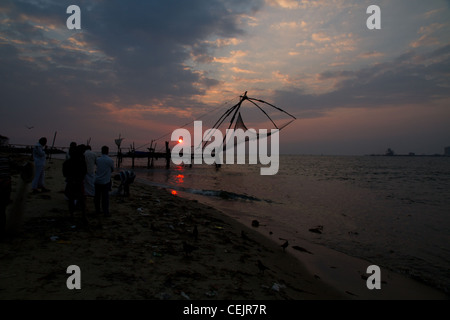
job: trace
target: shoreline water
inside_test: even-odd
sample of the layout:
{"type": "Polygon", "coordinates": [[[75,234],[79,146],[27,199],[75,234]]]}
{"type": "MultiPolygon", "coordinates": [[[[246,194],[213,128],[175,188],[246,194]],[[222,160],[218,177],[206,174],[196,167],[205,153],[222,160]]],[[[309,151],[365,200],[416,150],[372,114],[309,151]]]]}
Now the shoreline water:
{"type": "MultiPolygon", "coordinates": [[[[317,278],[331,286],[348,299],[377,300],[384,300],[388,299],[399,300],[446,300],[450,299],[449,295],[424,283],[394,272],[381,266],[381,290],[368,290],[366,281],[370,274],[366,273],[368,268],[372,263],[326,247],[322,245],[315,244],[306,240],[295,238],[294,242],[290,241],[290,245],[286,250],[294,257],[312,274],[317,278]],[[292,249],[294,247],[301,248],[301,250],[292,249]]],[[[261,223],[257,228],[252,228],[270,241],[276,246],[280,246],[284,241],[282,237],[286,235],[282,229],[278,229],[273,225],[268,226],[261,223]]],[[[248,219],[240,219],[240,214],[232,209],[221,207],[220,211],[245,226],[250,226],[252,222],[248,219]]],[[[183,192],[179,192],[178,196],[188,199],[199,199],[183,192]]],[[[211,205],[208,201],[203,203],[211,205]]]]}
{"type": "MultiPolygon", "coordinates": [[[[445,216],[445,211],[440,216],[436,215],[438,207],[424,198],[431,191],[427,188],[429,177],[425,171],[418,177],[421,190],[415,194],[403,184],[396,191],[395,186],[380,193],[377,189],[381,182],[375,181],[374,189],[367,189],[352,181],[352,168],[348,168],[340,173],[345,179],[330,177],[328,171],[323,181],[307,179],[304,175],[298,182],[294,180],[296,191],[291,193],[292,184],[283,177],[272,177],[271,184],[283,186],[283,190],[292,196],[297,194],[303,198],[294,208],[275,202],[280,201],[279,194],[274,199],[268,190],[254,193],[254,188],[247,189],[250,182],[262,187],[262,178],[257,176],[248,178],[251,174],[244,176],[242,172],[234,172],[234,169],[224,169],[207,177],[211,182],[204,184],[204,173],[191,168],[173,168],[171,173],[166,170],[162,182],[157,169],[151,171],[145,179],[155,181],[158,186],[167,188],[187,198],[199,200],[216,207],[248,226],[253,218],[261,220],[263,224],[270,224],[270,228],[264,231],[264,235],[272,234],[271,238],[276,243],[282,243],[278,238],[286,238],[318,244],[346,254],[383,267],[389,272],[393,272],[433,288],[431,283],[423,282],[422,275],[425,279],[439,275],[434,272],[427,274],[434,263],[439,267],[436,257],[430,256],[432,250],[445,250],[445,224],[439,224],[440,233],[436,230],[426,231],[441,218],[445,216]],[[422,276],[415,275],[412,257],[419,263],[421,251],[425,249],[429,258],[428,265],[418,266],[422,276]],[[308,230],[316,223],[325,224],[326,233],[315,238],[308,230]],[[292,220],[293,216],[280,211],[295,210],[302,212],[301,220],[292,220]],[[243,183],[241,187],[228,188],[224,182],[243,183]],[[393,261],[400,271],[385,266],[393,261]],[[378,247],[386,251],[385,256],[381,256],[378,247]],[[347,205],[344,199],[351,196],[351,202],[347,205]],[[419,244],[417,250],[413,245],[412,239],[419,244]],[[338,243],[343,249],[333,248],[338,243]],[[439,244],[435,249],[432,243],[439,244]],[[413,256],[407,257],[408,251],[413,256]],[[422,238],[427,233],[426,240],[422,238]],[[396,254],[397,260],[392,260],[396,254]],[[359,242],[359,247],[354,246],[359,242]]],[[[393,175],[398,176],[406,169],[402,165],[393,175]]],[[[376,170],[387,171],[389,167],[383,167],[377,164],[376,170]]],[[[212,173],[215,170],[210,168],[204,171],[212,173]]],[[[437,193],[434,197],[439,200],[441,196],[437,193]]],[[[441,293],[441,288],[434,288],[441,293]]],[[[291,200],[285,198],[282,202],[291,200]]],[[[368,161],[366,157],[361,161],[368,161]]]]}

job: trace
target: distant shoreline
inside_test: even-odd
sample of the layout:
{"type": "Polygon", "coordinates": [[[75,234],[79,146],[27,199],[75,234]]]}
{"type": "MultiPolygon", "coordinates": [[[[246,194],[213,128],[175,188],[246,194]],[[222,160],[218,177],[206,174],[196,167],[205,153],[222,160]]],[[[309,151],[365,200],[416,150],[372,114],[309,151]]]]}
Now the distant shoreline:
{"type": "MultiPolygon", "coordinates": [[[[358,156],[364,157],[368,156],[373,157],[450,157],[450,155],[436,153],[434,154],[417,154],[412,152],[408,154],[373,154],[327,154],[323,153],[319,154],[287,153],[280,153],[280,156],[289,156],[293,155],[304,156],[358,156]]],[[[5,153],[20,154],[31,155],[33,145],[19,144],[10,144],[8,145],[0,146],[0,152],[5,153]]],[[[52,148],[47,145],[47,149],[44,151],[48,154],[66,154],[69,148],[70,147],[58,147],[56,146],[52,148]]],[[[150,152],[144,151],[136,151],[135,158],[147,158],[150,152]]],[[[132,158],[133,156],[132,151],[122,152],[122,158],[132,158]]],[[[117,152],[111,151],[110,154],[111,157],[117,157],[117,152]]]]}
{"type": "Polygon", "coordinates": [[[389,155],[375,154],[371,154],[366,156],[384,157],[450,157],[449,155],[439,154],[435,154],[431,155],[423,154],[417,155],[419,154],[401,154],[389,155]]]}

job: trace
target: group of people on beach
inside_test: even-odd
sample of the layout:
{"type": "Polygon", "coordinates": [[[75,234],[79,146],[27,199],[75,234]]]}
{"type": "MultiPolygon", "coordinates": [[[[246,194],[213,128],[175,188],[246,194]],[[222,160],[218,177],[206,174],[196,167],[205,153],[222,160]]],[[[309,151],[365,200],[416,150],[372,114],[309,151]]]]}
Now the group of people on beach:
{"type": "MultiPolygon", "coordinates": [[[[130,196],[130,185],[134,182],[136,175],[132,170],[122,170],[112,177],[114,170],[114,162],[109,155],[109,149],[106,145],[102,147],[100,156],[93,152],[91,146],[72,142],[63,165],[62,173],[66,181],[64,193],[69,207],[69,211],[72,216],[78,208],[82,213],[83,219],[86,223],[86,197],[93,197],[96,215],[102,212],[106,216],[110,216],[109,203],[109,197],[112,190],[112,178],[120,183],[115,194],[126,196],[130,196]]],[[[32,162],[27,161],[24,165],[19,165],[10,159],[9,155],[2,153],[0,159],[0,239],[6,234],[6,208],[11,202],[11,175],[15,172],[20,173],[22,179],[26,184],[31,182],[33,194],[43,193],[51,191],[45,186],[45,169],[47,157],[47,138],[41,137],[32,150],[32,162]]]]}
{"type": "MultiPolygon", "coordinates": [[[[63,174],[66,180],[65,195],[69,203],[69,211],[72,216],[77,207],[81,210],[84,219],[86,219],[86,197],[94,197],[95,214],[100,214],[102,210],[105,216],[110,216],[109,203],[109,196],[112,189],[112,174],[114,171],[114,161],[109,156],[109,149],[106,145],[101,148],[101,156],[97,157],[89,145],[78,145],[73,141],[70,146],[69,151],[63,164],[63,174]]],[[[135,176],[133,171],[124,170],[115,175],[114,179],[120,181],[120,184],[117,193],[120,194],[124,191],[124,196],[129,196],[129,185],[134,182],[135,176]]]]}

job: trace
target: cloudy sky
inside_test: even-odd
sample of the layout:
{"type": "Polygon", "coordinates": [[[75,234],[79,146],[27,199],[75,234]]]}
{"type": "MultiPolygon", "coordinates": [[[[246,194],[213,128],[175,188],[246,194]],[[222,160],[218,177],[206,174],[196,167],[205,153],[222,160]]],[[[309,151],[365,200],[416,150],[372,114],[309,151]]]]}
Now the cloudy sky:
{"type": "MultiPolygon", "coordinates": [[[[132,143],[139,147],[161,137],[169,139],[172,131],[196,119],[217,118],[247,90],[249,96],[270,102],[296,116],[297,120],[280,132],[281,152],[308,154],[357,154],[382,153],[389,147],[400,153],[441,153],[450,142],[450,0],[399,0],[391,1],[331,0],[204,0],[120,1],[0,0],[0,134],[10,137],[10,143],[33,144],[43,135],[52,140],[54,132],[58,132],[56,146],[67,146],[72,140],[84,144],[90,137],[95,150],[104,144],[114,147],[114,139],[122,135],[125,147],[132,143]],[[381,10],[381,31],[366,28],[367,6],[377,4],[381,10]],[[74,3],[81,8],[81,30],[68,30],[66,8],[74,3]]],[[[246,123],[256,125],[260,111],[249,105],[246,123]]],[[[282,124],[288,120],[281,115],[277,121],[282,124]]]]}

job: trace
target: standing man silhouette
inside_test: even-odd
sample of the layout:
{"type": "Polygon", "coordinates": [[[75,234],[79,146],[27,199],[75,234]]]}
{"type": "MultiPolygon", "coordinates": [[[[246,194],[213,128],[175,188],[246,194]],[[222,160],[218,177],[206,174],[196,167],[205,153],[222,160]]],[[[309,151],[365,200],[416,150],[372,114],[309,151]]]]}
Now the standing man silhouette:
{"type": "Polygon", "coordinates": [[[101,202],[101,207],[105,216],[110,216],[109,207],[109,193],[111,190],[112,183],[111,182],[111,174],[114,170],[114,161],[108,156],[109,150],[108,146],[103,146],[101,150],[102,155],[96,159],[96,163],[97,167],[95,179],[95,189],[94,202],[97,215],[101,212],[100,207],[101,202]]]}
{"type": "Polygon", "coordinates": [[[47,139],[43,136],[33,148],[33,156],[35,168],[35,175],[32,184],[33,193],[38,193],[39,191],[40,188],[42,192],[46,192],[51,191],[45,188],[45,174],[46,154],[44,149],[47,143],[47,139]]]}

